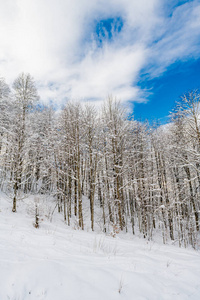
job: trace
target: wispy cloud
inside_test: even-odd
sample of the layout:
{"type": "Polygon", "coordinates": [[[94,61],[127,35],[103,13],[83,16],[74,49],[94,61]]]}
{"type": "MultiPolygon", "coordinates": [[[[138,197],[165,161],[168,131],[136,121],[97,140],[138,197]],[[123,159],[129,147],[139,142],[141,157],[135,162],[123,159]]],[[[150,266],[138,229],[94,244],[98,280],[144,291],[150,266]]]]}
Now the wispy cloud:
{"type": "Polygon", "coordinates": [[[143,72],[151,78],[161,75],[169,66],[178,60],[186,60],[190,58],[198,58],[200,54],[200,1],[182,1],[182,5],[177,5],[181,1],[172,1],[170,7],[165,1],[155,0],[143,0],[139,1],[127,0],[58,0],[8,0],[0,2],[0,75],[5,77],[10,84],[21,71],[29,72],[35,77],[42,100],[47,102],[52,100],[60,104],[67,99],[74,98],[99,102],[111,93],[125,101],[143,101],[146,95],[137,84],[143,72]]]}
{"type": "Polygon", "coordinates": [[[177,61],[183,61],[192,58],[198,58],[200,55],[200,3],[197,1],[192,1],[178,7],[174,9],[169,17],[164,18],[162,23],[161,30],[161,34],[160,38],[156,42],[152,44],[150,55],[153,58],[150,69],[148,70],[151,75],[151,77],[158,76],[164,72],[168,66],[172,64],[177,61]]]}

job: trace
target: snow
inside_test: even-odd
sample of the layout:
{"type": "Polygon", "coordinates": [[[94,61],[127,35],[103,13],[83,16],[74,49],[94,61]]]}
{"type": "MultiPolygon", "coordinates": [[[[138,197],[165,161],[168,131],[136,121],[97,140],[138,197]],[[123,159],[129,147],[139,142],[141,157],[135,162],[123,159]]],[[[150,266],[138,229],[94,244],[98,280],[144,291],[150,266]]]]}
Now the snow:
{"type": "Polygon", "coordinates": [[[62,220],[62,216],[56,213],[51,223],[44,214],[39,230],[33,227],[34,215],[30,207],[32,200],[19,201],[17,214],[11,212],[11,200],[1,193],[0,195],[0,300],[69,300],[115,300],[119,299],[136,300],[173,300],[200,299],[200,253],[192,249],[182,249],[172,245],[163,245],[156,242],[150,242],[138,237],[127,234],[120,234],[114,237],[100,233],[96,233],[78,230],[68,227],[62,220]]]}

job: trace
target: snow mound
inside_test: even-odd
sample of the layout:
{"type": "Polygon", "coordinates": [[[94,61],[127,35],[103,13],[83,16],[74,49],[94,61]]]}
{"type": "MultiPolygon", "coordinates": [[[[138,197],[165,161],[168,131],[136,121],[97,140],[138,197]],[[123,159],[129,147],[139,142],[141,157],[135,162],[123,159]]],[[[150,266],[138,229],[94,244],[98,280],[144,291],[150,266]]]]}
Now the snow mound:
{"type": "Polygon", "coordinates": [[[47,217],[40,222],[40,229],[33,228],[34,214],[31,213],[30,202],[23,200],[19,205],[17,214],[11,212],[11,202],[5,195],[0,194],[0,295],[0,300],[80,300],[115,300],[119,299],[150,300],[184,300],[188,299],[195,300],[200,300],[200,253],[191,249],[181,249],[171,245],[162,245],[128,235],[122,235],[115,238],[101,234],[71,229],[56,215],[51,223],[47,217]]]}

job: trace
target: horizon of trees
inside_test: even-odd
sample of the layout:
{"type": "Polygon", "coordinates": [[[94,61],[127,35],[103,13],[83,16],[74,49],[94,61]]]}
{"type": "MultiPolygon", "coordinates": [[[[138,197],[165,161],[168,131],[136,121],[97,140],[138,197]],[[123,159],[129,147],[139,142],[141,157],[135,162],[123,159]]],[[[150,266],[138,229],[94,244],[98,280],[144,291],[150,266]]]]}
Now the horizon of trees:
{"type": "Polygon", "coordinates": [[[162,233],[164,244],[169,238],[178,242],[180,247],[190,245],[196,249],[198,245],[200,209],[200,131],[199,117],[200,107],[200,95],[197,91],[193,91],[183,96],[171,116],[171,122],[163,126],[151,125],[140,122],[128,117],[125,110],[116,99],[111,96],[105,101],[99,112],[92,105],[69,102],[57,113],[52,108],[39,105],[39,98],[33,78],[28,74],[21,73],[14,82],[12,92],[4,80],[0,78],[0,187],[2,191],[9,193],[13,200],[12,212],[17,212],[17,202],[22,194],[43,194],[52,195],[55,199],[58,211],[63,214],[64,220],[69,226],[72,218],[76,218],[79,229],[84,229],[83,208],[83,197],[89,202],[90,210],[91,230],[95,230],[95,218],[97,209],[101,216],[102,232],[109,232],[111,227],[114,233],[131,230],[134,235],[138,231],[146,238],[151,239],[154,232],[158,231],[162,233]]]}

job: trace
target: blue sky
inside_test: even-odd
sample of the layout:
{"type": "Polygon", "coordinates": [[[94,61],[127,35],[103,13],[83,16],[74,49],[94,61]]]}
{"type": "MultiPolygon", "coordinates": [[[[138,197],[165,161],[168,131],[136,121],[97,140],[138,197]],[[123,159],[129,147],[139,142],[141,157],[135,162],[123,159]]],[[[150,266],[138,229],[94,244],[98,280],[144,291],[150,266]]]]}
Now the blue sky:
{"type": "Polygon", "coordinates": [[[138,118],[151,120],[157,118],[164,122],[175,101],[185,92],[191,89],[199,87],[200,31],[200,0],[187,1],[167,0],[66,0],[9,0],[0,2],[0,36],[0,74],[10,85],[20,72],[29,72],[35,79],[42,103],[52,102],[59,106],[70,100],[78,100],[82,102],[92,102],[96,107],[100,107],[106,97],[111,94],[122,102],[129,110],[134,109],[134,116],[138,118]]]}
{"type": "Polygon", "coordinates": [[[150,80],[141,80],[139,84],[141,88],[146,89],[151,93],[148,97],[148,102],[140,104],[135,104],[134,113],[135,118],[143,121],[148,120],[152,122],[156,120],[163,124],[169,121],[169,112],[171,112],[176,104],[177,101],[179,101],[181,96],[186,93],[192,90],[200,90],[200,59],[189,59],[188,61],[182,62],[178,62],[174,64],[161,76],[157,78],[150,80]]]}

